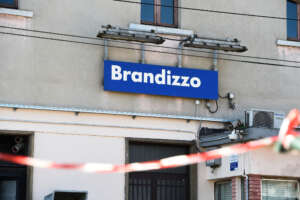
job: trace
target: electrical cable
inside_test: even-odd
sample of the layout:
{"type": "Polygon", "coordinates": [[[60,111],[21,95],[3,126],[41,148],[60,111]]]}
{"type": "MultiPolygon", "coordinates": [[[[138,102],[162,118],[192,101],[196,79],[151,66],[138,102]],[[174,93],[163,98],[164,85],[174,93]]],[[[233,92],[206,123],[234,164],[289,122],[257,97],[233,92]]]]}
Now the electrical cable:
{"type": "MultiPolygon", "coordinates": [[[[211,107],[206,104],[206,108],[207,108],[209,112],[213,114],[217,112],[219,107],[218,106],[218,100],[215,100],[216,107],[214,111],[213,111],[209,108],[211,107]]],[[[205,102],[208,103],[208,101],[205,102]]]]}
{"type": "Polygon", "coordinates": [[[219,93],[218,96],[223,99],[227,99],[228,97],[228,95],[224,96],[221,96],[219,93]]]}
{"type": "MultiPolygon", "coordinates": [[[[17,30],[27,31],[39,33],[55,35],[71,37],[84,39],[99,40],[103,41],[105,39],[95,37],[91,37],[78,35],[61,33],[45,31],[32,29],[28,29],[15,27],[7,26],[1,26],[0,24],[0,28],[3,28],[17,30]]],[[[218,52],[219,56],[220,55],[245,58],[257,59],[275,61],[286,62],[295,63],[299,63],[300,65],[300,61],[292,60],[281,59],[262,57],[252,56],[240,55],[225,53],[218,52]]],[[[174,47],[166,46],[159,46],[155,45],[145,44],[145,47],[156,47],[166,49],[181,50],[185,51],[198,52],[209,54],[213,54],[213,52],[211,52],[203,50],[199,50],[188,48],[182,48],[182,49],[174,47]]],[[[118,42],[118,43],[131,44],[140,45],[140,43],[131,41],[115,41],[117,40],[106,39],[107,41],[118,42]]],[[[171,38],[164,37],[162,38],[170,40],[169,39],[171,38]]],[[[145,31],[140,31],[143,32],[145,31]]]]}
{"type": "MultiPolygon", "coordinates": [[[[0,32],[0,34],[4,34],[18,36],[34,38],[41,39],[46,39],[54,41],[68,42],[72,43],[83,44],[98,46],[100,46],[104,47],[106,45],[102,44],[99,44],[86,42],[70,40],[53,38],[39,36],[35,36],[23,34],[12,33],[4,32],[0,32]]],[[[268,63],[252,61],[242,60],[235,59],[223,58],[220,57],[217,59],[222,60],[236,62],[252,64],[263,65],[273,66],[277,67],[296,68],[300,68],[300,66],[289,65],[285,65],[272,63],[268,63]]],[[[206,58],[213,59],[213,57],[211,56],[205,56],[188,54],[179,53],[181,54],[170,52],[162,51],[145,49],[144,51],[173,55],[180,55],[193,57],[206,58]]],[[[141,50],[140,48],[136,48],[126,47],[119,46],[107,45],[107,47],[117,48],[121,49],[134,50],[141,50]]]]}
{"type": "Polygon", "coordinates": [[[148,5],[166,7],[175,8],[188,10],[197,11],[214,13],[225,14],[243,16],[253,17],[264,18],[281,20],[285,20],[300,21],[300,19],[295,18],[291,18],[272,16],[263,15],[253,14],[240,13],[234,12],[222,11],[206,9],[194,8],[188,7],[174,6],[161,4],[149,3],[144,2],[140,2],[125,0],[114,0],[112,1],[121,2],[135,4],[148,5]]]}
{"type": "Polygon", "coordinates": [[[200,146],[200,133],[201,127],[202,129],[201,122],[196,133],[195,134],[195,138],[196,148],[198,151],[199,152],[205,152],[206,150],[206,149],[200,146]]]}

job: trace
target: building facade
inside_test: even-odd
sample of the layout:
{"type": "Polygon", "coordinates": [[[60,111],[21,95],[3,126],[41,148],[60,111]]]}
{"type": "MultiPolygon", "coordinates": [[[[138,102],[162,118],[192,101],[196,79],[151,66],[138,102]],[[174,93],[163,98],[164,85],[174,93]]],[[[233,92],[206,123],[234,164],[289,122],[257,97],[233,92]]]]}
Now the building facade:
{"type": "MultiPolygon", "coordinates": [[[[74,1],[0,0],[0,151],[20,155],[26,155],[63,163],[86,162],[121,164],[151,160],[198,151],[197,147],[203,151],[238,142],[242,142],[278,134],[277,123],[291,108],[299,108],[299,61],[299,5],[297,1],[285,0],[219,1],[144,0],[132,2],[128,1],[106,0],[74,1]],[[116,86],[115,82],[108,87],[106,79],[112,74],[104,73],[106,61],[117,61],[121,67],[137,64],[139,70],[149,70],[142,74],[153,72],[153,85],[148,86],[126,85],[122,75],[124,88],[106,89],[116,86]],[[104,24],[122,28],[130,34],[126,40],[96,37],[104,24]],[[168,76],[171,72],[191,74],[188,95],[182,95],[187,91],[183,83],[178,87],[168,83],[168,76]],[[149,37],[145,37],[146,43],[135,41],[139,35],[149,34],[164,40],[163,44],[149,44],[149,37]],[[239,120],[249,126],[243,133],[231,135],[230,127],[239,120]],[[246,47],[247,51],[242,53],[228,52],[236,49],[233,44],[228,51],[221,50],[222,44],[236,43],[238,47],[246,47]],[[194,44],[193,37],[205,42],[195,47],[182,45],[189,41],[194,44]],[[154,75],[164,73],[166,90],[154,75]],[[212,80],[209,75],[202,75],[206,73],[217,73],[217,79],[212,80]],[[203,79],[193,79],[193,73],[200,72],[203,79]],[[194,88],[208,87],[199,95],[194,88]],[[255,115],[261,111],[263,115],[255,122],[255,115]],[[210,42],[217,42],[217,47],[211,47],[210,42]],[[273,115],[270,123],[266,113],[273,115]],[[265,122],[261,126],[253,127],[261,122],[265,122]],[[245,111],[249,111],[245,121],[245,111]],[[154,73],[153,68],[161,70],[154,73]]],[[[299,165],[296,156],[275,154],[270,147],[240,155],[235,155],[216,161],[175,169],[125,174],[84,174],[76,171],[43,169],[26,167],[0,161],[0,199],[18,200],[41,199],[56,191],[57,199],[73,198],[95,200],[99,199],[156,200],[178,199],[211,200],[299,199],[299,165]]],[[[131,75],[126,76],[137,84],[152,80],[131,75]]],[[[120,29],[113,29],[120,38],[120,29]]],[[[118,79],[117,70],[114,78],[118,79]]]]}

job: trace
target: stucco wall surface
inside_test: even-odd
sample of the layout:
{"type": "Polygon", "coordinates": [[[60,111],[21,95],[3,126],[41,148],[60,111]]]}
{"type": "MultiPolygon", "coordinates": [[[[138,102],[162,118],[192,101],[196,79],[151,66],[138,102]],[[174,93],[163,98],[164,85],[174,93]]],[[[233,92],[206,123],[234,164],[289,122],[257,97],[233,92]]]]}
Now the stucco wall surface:
{"type": "Polygon", "coordinates": [[[238,158],[238,168],[234,170],[230,170],[230,164],[232,161],[232,157],[226,157],[222,158],[222,162],[221,166],[213,170],[209,167],[205,167],[205,163],[199,163],[199,174],[205,173],[205,179],[210,180],[215,180],[226,179],[237,176],[242,176],[250,174],[255,175],[259,175],[269,177],[288,177],[293,178],[299,177],[300,172],[299,167],[297,160],[297,154],[291,153],[281,154],[274,152],[273,147],[267,147],[257,150],[248,152],[237,156],[238,158]]]}
{"type": "MultiPolygon", "coordinates": [[[[55,160],[59,162],[96,162],[120,164],[125,162],[125,151],[124,138],[111,138],[80,136],[67,136],[42,133],[35,133],[34,138],[34,156],[38,158],[46,158],[51,160],[55,160]]],[[[124,190],[125,178],[124,174],[86,174],[74,171],[64,171],[34,168],[33,173],[33,200],[43,199],[45,195],[49,194],[55,190],[78,191],[88,191],[88,200],[109,199],[124,199],[124,190]]]]}
{"type": "MultiPolygon", "coordinates": [[[[300,97],[297,92],[299,69],[277,67],[258,64],[220,60],[218,64],[219,70],[219,94],[224,95],[229,91],[236,94],[237,110],[229,110],[227,100],[219,99],[219,112],[215,114],[210,114],[205,107],[205,101],[200,100],[200,105],[195,105],[194,99],[189,99],[137,94],[129,94],[104,91],[102,83],[103,77],[103,46],[75,43],[1,34],[0,41],[0,46],[5,48],[0,55],[1,64],[0,102],[41,105],[49,105],[73,107],[83,107],[124,111],[139,112],[222,117],[232,119],[243,118],[243,111],[252,108],[259,108],[272,110],[287,111],[294,107],[300,107],[296,99],[300,97]]],[[[0,15],[0,25],[17,27],[61,33],[95,37],[101,25],[110,24],[125,27],[130,23],[140,23],[140,5],[124,3],[107,0],[85,2],[68,0],[63,2],[57,0],[45,1],[30,0],[20,2],[20,9],[34,11],[34,18],[26,18],[0,15]]],[[[219,38],[238,38],[249,50],[244,55],[274,58],[282,58],[297,59],[294,52],[290,57],[282,53],[285,47],[276,47],[276,39],[286,39],[286,24],[284,20],[279,20],[242,16],[202,12],[185,9],[179,9],[179,28],[195,30],[199,36],[219,38]]],[[[285,1],[276,0],[256,1],[210,1],[200,0],[196,2],[180,1],[180,6],[185,7],[219,10],[234,12],[285,17],[285,1]]],[[[5,32],[38,36],[92,43],[103,45],[103,41],[98,40],[16,30],[0,28],[5,32]]],[[[139,51],[114,48],[109,48],[109,58],[115,60],[137,62],[140,58],[139,51]]],[[[147,63],[174,66],[177,62],[176,56],[162,53],[146,52],[145,58],[147,63]]],[[[192,68],[209,69],[213,61],[209,58],[202,58],[190,56],[183,56],[183,66],[192,68]]],[[[110,45],[139,48],[137,45],[115,42],[109,42],[110,45]]],[[[176,50],[153,47],[145,47],[153,50],[173,52],[176,50]]],[[[164,46],[176,47],[179,42],[169,41],[164,46]]],[[[185,51],[188,54],[210,56],[209,54],[185,51]]],[[[241,60],[250,60],[245,58],[223,56],[219,56],[241,60]]]]}
{"type": "Polygon", "coordinates": [[[298,159],[299,155],[294,153],[280,154],[274,153],[272,147],[267,147],[269,148],[265,148],[254,151],[250,153],[250,167],[248,173],[255,174],[257,174],[267,176],[289,177],[293,177],[295,178],[299,177],[300,172],[298,159]]]}
{"type": "MultiPolygon", "coordinates": [[[[32,157],[49,160],[61,163],[83,163],[88,162],[120,164],[124,164],[126,155],[125,138],[143,139],[154,140],[158,141],[183,143],[192,142],[195,138],[195,134],[199,126],[199,122],[173,119],[166,119],[124,116],[92,114],[81,113],[78,115],[72,112],[41,111],[24,109],[12,110],[14,109],[0,108],[0,121],[1,133],[20,134],[28,134],[33,136],[32,157]]],[[[32,194],[29,190],[33,200],[43,199],[44,196],[56,190],[67,190],[88,191],[88,200],[107,199],[125,199],[125,174],[90,174],[73,171],[58,170],[34,168],[30,176],[32,176],[32,181],[29,185],[32,189],[32,194]]],[[[209,126],[214,126],[210,123],[203,123],[209,126]]]]}

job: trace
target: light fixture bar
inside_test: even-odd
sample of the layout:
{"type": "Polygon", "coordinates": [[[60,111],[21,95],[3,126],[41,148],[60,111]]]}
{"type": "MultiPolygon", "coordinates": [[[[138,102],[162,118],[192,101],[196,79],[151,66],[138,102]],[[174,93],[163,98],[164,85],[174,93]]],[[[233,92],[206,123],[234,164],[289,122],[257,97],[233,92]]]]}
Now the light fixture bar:
{"type": "Polygon", "coordinates": [[[153,33],[139,32],[128,29],[124,29],[116,27],[113,27],[109,25],[105,26],[103,26],[101,27],[105,29],[103,30],[102,30],[98,33],[97,37],[107,39],[117,40],[136,41],[134,42],[148,43],[161,44],[165,41],[164,38],[159,36],[155,33],[153,33]]]}
{"type": "Polygon", "coordinates": [[[192,37],[188,40],[183,43],[184,47],[199,48],[210,49],[215,50],[219,50],[237,52],[244,52],[248,50],[246,46],[241,46],[239,41],[237,39],[231,40],[219,40],[203,38],[200,38],[196,36],[197,37],[192,37]]]}

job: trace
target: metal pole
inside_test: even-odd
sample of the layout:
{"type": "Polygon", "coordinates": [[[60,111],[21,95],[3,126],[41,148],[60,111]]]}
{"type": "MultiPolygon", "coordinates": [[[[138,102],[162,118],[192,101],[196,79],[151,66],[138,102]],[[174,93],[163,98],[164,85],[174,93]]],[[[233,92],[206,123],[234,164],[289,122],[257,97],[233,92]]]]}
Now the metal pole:
{"type": "Polygon", "coordinates": [[[213,61],[212,70],[217,71],[218,71],[218,66],[217,68],[218,60],[218,52],[219,51],[215,50],[213,52],[213,61]]]}
{"type": "Polygon", "coordinates": [[[178,64],[177,62],[177,65],[180,69],[182,66],[182,58],[183,48],[182,50],[183,46],[183,44],[184,43],[180,42],[179,47],[179,51],[177,59],[178,64]]]}
{"type": "Polygon", "coordinates": [[[140,63],[144,64],[145,62],[145,47],[144,43],[141,43],[141,56],[140,63]]]}
{"type": "Polygon", "coordinates": [[[104,60],[108,60],[108,43],[107,39],[104,39],[104,60]]]}
{"type": "Polygon", "coordinates": [[[248,175],[244,175],[246,176],[245,183],[245,200],[248,200],[249,198],[249,180],[248,175]]]}
{"type": "Polygon", "coordinates": [[[206,121],[221,122],[223,123],[235,121],[236,120],[232,120],[221,118],[201,117],[186,116],[182,115],[169,115],[167,114],[149,113],[125,112],[109,110],[85,109],[87,108],[66,107],[58,107],[42,106],[34,105],[14,104],[6,104],[0,103],[0,108],[24,109],[42,110],[55,111],[75,112],[84,113],[104,114],[117,115],[132,116],[134,115],[138,117],[153,117],[158,118],[179,119],[189,120],[202,121],[206,121]]]}

